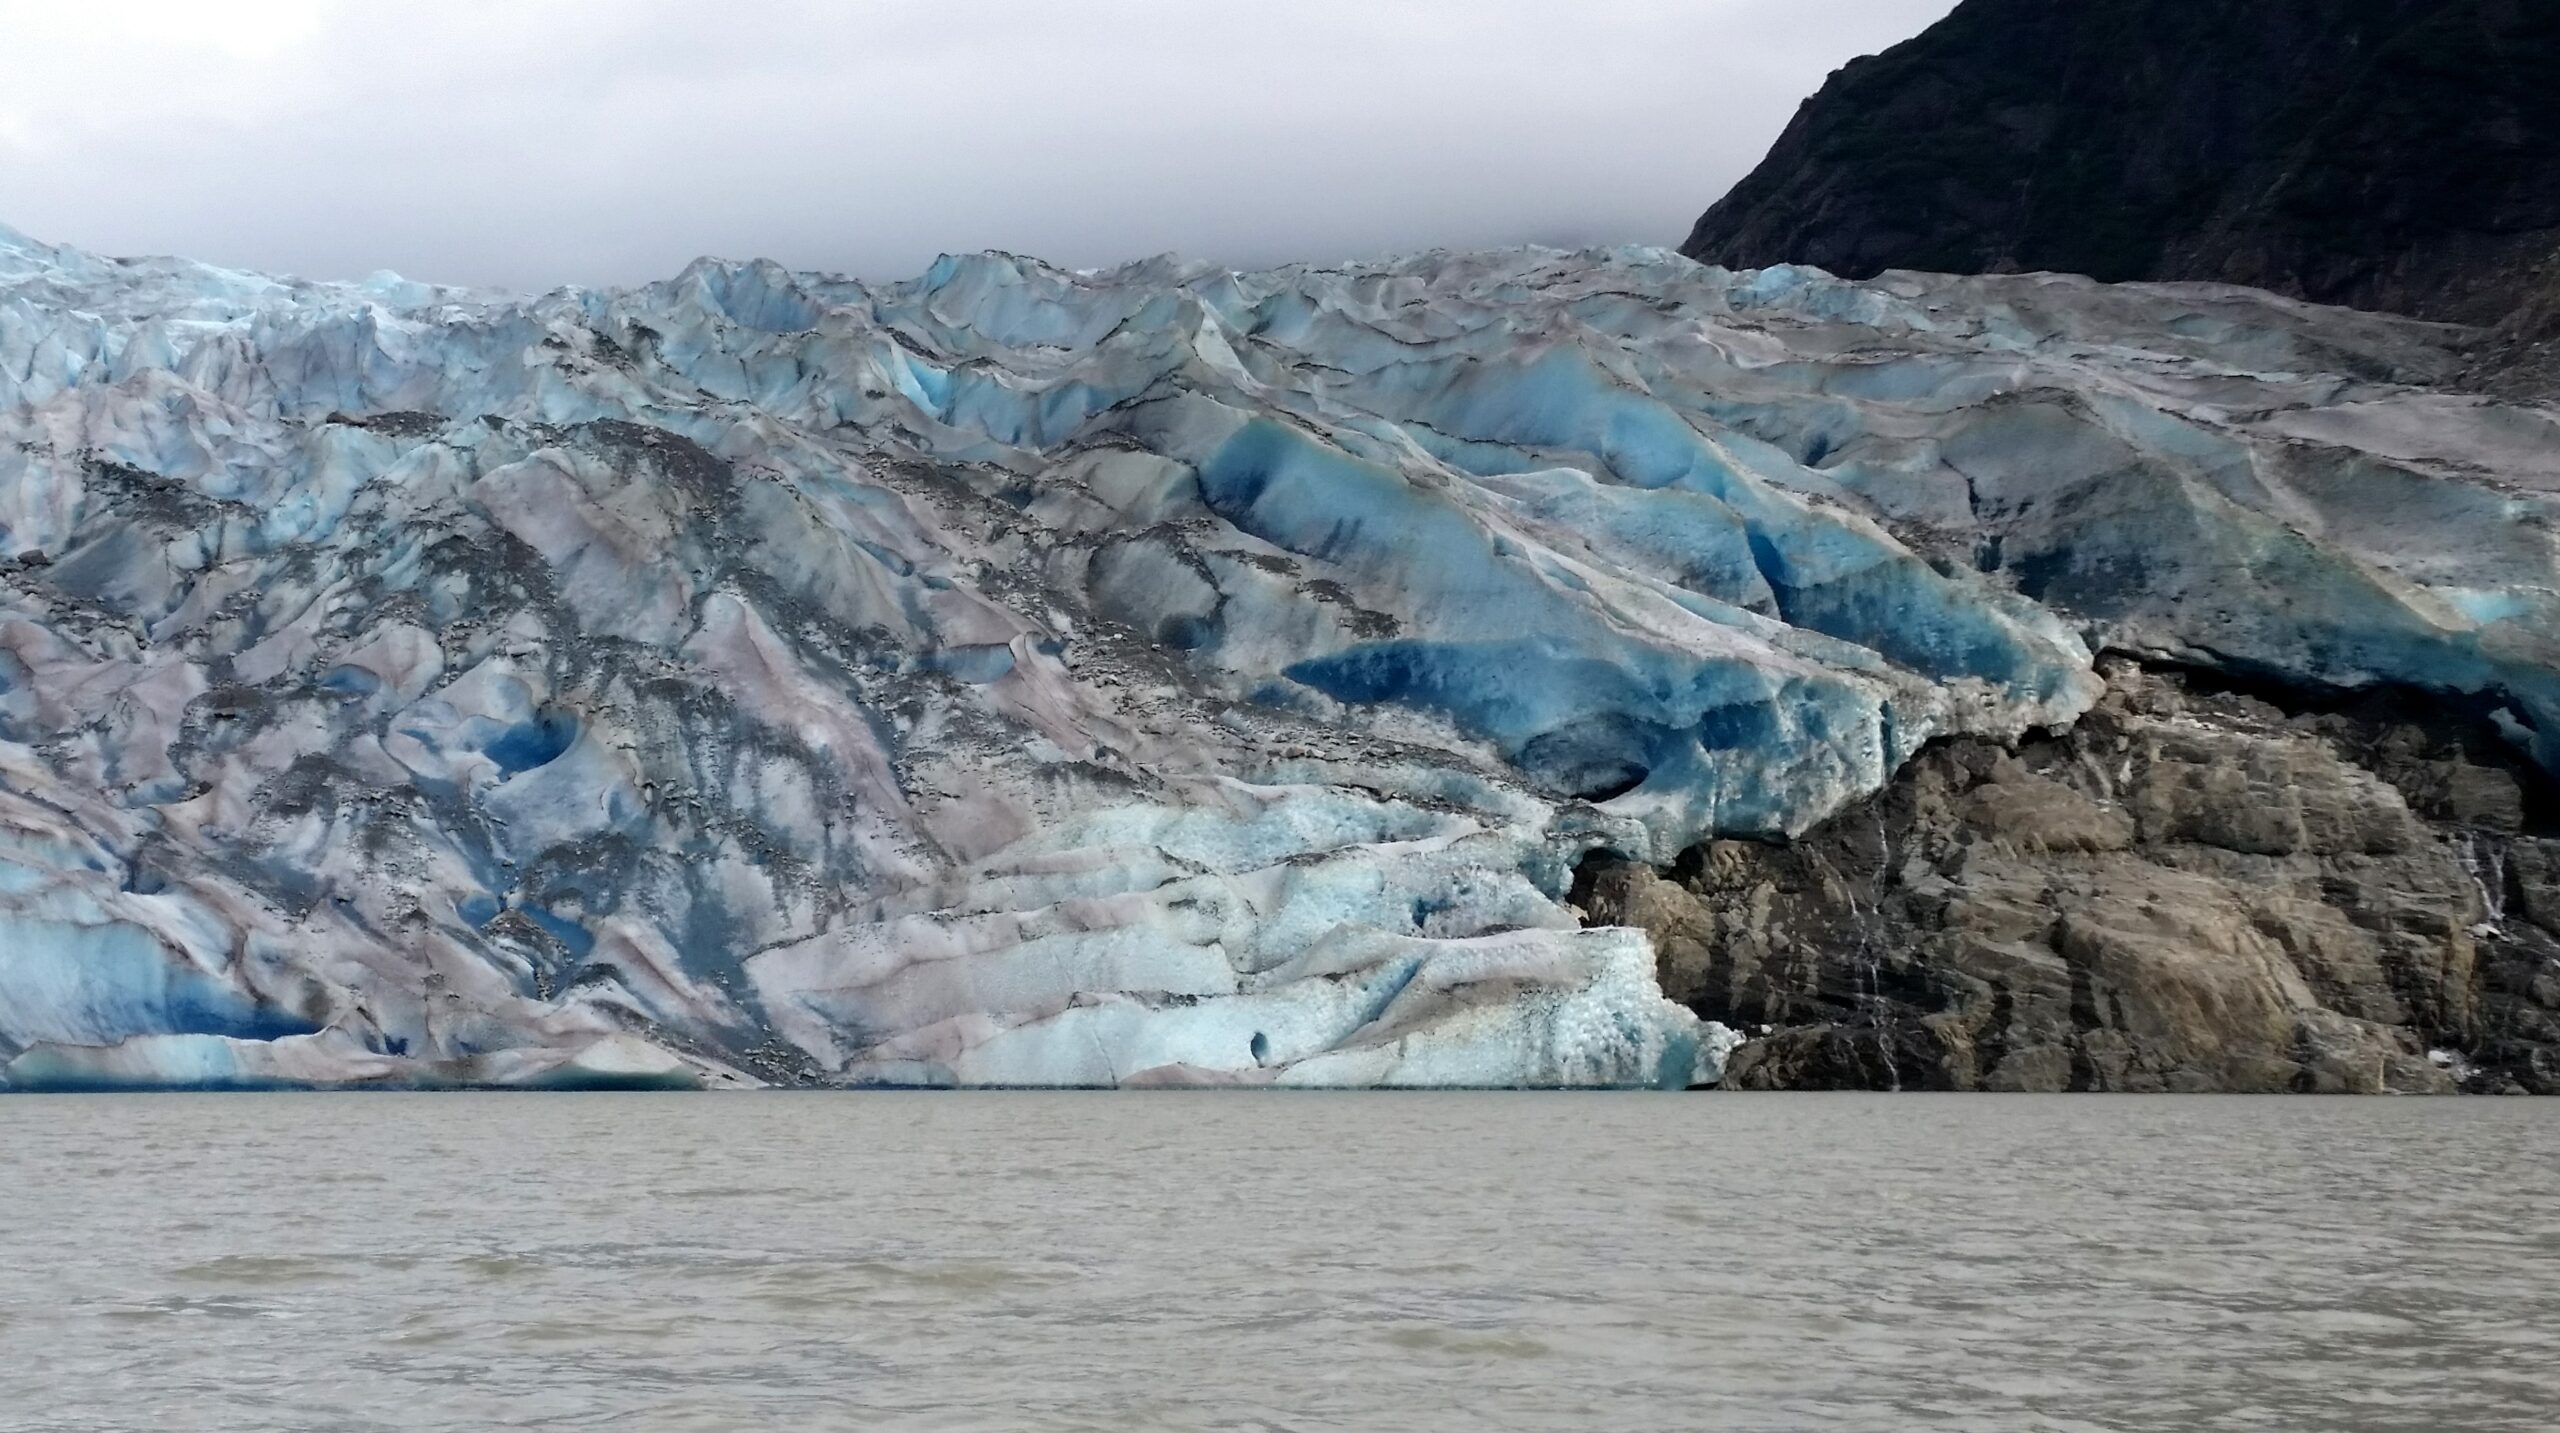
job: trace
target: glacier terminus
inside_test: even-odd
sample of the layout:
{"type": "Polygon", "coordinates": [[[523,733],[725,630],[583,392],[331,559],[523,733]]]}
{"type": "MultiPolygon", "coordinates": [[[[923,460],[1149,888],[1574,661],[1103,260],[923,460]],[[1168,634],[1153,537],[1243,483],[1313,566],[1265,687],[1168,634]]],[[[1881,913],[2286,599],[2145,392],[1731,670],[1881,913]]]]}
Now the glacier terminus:
{"type": "Polygon", "coordinates": [[[0,230],[0,1082],[12,1087],[985,1085],[1690,1086],[1715,1083],[1740,1033],[1664,997],[1643,932],[1587,925],[1570,895],[1591,854],[1666,866],[1709,837],[1787,840],[1871,796],[1932,741],[2067,729],[2100,698],[2107,652],[2312,687],[2411,687],[2477,706],[2543,769],[2560,766],[2560,589],[2553,543],[2560,437],[2550,412],[2446,393],[2441,329],[2220,287],[1715,269],[1658,249],[1460,253],[1249,273],[1165,258],[1087,274],[998,253],[953,257],[898,285],[709,260],[647,287],[514,297],[407,282],[305,283],[165,259],[111,259],[0,230]]]}

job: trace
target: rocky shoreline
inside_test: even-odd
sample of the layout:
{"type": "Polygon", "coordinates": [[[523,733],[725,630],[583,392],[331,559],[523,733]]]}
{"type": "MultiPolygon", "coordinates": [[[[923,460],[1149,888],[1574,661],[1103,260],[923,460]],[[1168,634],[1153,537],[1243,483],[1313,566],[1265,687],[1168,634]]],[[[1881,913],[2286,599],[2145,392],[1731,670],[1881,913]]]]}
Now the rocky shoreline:
{"type": "Polygon", "coordinates": [[[2067,733],[2004,746],[1970,737],[1933,745],[1878,794],[1791,843],[1716,840],[1688,850],[1668,871],[1595,852],[1579,868],[1574,901],[1592,924],[1639,926],[1653,938],[1667,994],[1752,1036],[1728,1064],[1727,1088],[2380,1093],[2560,1093],[2560,834],[2549,780],[2491,726],[2403,694],[2325,695],[2246,690],[2205,673],[2155,670],[2118,658],[2099,706],[2067,733]]]}

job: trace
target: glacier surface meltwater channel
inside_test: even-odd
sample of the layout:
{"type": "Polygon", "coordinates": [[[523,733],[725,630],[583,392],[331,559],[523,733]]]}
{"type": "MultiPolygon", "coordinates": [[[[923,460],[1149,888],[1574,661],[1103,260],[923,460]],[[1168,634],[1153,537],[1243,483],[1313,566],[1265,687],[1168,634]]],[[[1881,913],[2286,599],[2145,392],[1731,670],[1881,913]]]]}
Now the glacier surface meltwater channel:
{"type": "Polygon", "coordinates": [[[2560,756],[2551,415],[2427,391],[2436,331],[2222,288],[2108,288],[2052,277],[1838,281],[1809,269],[1733,274],[1655,250],[1436,254],[1379,265],[1240,273],[1164,259],[1087,275],[998,254],[951,258],[897,286],[708,260],[651,287],[512,298],[408,283],[318,284],[52,247],[0,229],[0,1081],[17,1088],[343,1084],[1690,1084],[1714,1081],[1735,1035],[1662,997],[1642,933],[1585,927],[1567,900],[1576,861],[1594,849],[1665,864],[1708,835],[1791,836],[1877,789],[1927,741],[2068,726],[2099,694],[2092,654],[2109,648],[2310,684],[2401,684],[2477,700],[2548,768],[2560,756]]]}

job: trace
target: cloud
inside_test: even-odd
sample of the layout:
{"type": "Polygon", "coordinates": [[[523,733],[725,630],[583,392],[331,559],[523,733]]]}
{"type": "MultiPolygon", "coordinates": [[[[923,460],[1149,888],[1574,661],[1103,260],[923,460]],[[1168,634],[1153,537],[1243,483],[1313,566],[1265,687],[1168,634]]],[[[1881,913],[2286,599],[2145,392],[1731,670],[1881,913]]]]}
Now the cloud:
{"type": "Polygon", "coordinates": [[[1086,265],[1174,249],[1241,265],[1451,244],[1678,240],[1695,214],[1749,167],[1829,68],[1919,31],[1953,0],[1107,0],[533,0],[500,6],[352,0],[241,0],[228,4],[0,1],[0,219],[32,233],[114,251],[177,251],[246,266],[339,277],[390,266],[425,278],[516,287],[645,280],[708,251],[891,277],[916,271],[940,250],[1001,246],[1086,265]]]}

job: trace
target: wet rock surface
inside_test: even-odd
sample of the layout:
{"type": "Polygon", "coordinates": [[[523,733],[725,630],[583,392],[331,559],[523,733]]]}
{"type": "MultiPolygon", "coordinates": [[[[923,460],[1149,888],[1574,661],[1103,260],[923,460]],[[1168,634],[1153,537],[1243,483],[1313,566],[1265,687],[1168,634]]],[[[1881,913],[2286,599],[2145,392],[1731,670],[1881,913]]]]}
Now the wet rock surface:
{"type": "Polygon", "coordinates": [[[1708,841],[1666,871],[1597,855],[1581,868],[1575,896],[1594,923],[1638,925],[1653,936],[1667,993],[1754,1036],[1733,1055],[1727,1083],[1742,1088],[2560,1093],[2560,855],[2545,780],[2493,733],[2423,700],[2383,695],[2278,703],[2206,677],[2110,662],[2107,693],[2074,730],[2016,746],[1960,738],[1930,748],[1873,800],[1791,843],[1708,841]]]}

